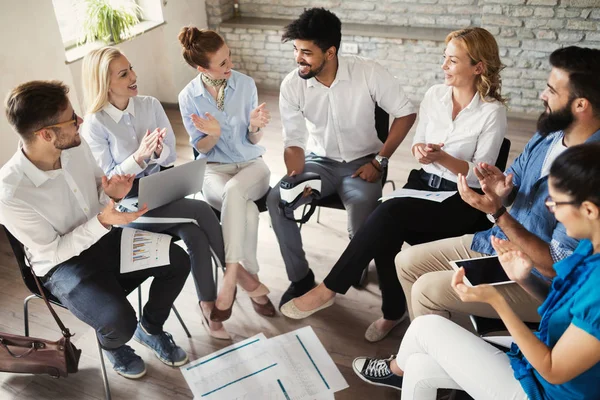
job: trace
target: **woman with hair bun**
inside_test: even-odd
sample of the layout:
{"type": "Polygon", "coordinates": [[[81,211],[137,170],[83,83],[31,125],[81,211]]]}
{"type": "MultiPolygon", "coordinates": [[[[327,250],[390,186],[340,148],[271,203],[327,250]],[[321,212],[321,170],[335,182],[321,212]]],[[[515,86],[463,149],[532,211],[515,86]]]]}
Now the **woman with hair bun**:
{"type": "MultiPolygon", "coordinates": [[[[441,67],[444,73],[444,84],[435,85],[426,92],[420,106],[419,118],[411,152],[421,166],[421,170],[412,170],[404,188],[423,191],[457,191],[457,174],[465,175],[470,187],[480,191],[480,185],[472,167],[483,161],[492,165],[496,162],[507,127],[506,108],[501,93],[500,72],[502,68],[497,43],[489,32],[481,28],[469,28],[451,32],[446,39],[446,46],[441,67]]],[[[476,232],[489,226],[484,214],[463,201],[458,193],[441,202],[412,198],[393,198],[380,204],[357,233],[324,281],[310,292],[287,303],[280,309],[283,314],[292,318],[304,318],[321,309],[333,304],[336,293],[343,294],[358,281],[365,266],[374,258],[377,269],[382,297],[382,317],[372,323],[364,334],[367,341],[374,342],[381,340],[408,315],[405,298],[397,275],[394,260],[405,242],[413,245],[476,232]]]]}
{"type": "Polygon", "coordinates": [[[232,69],[231,52],[221,36],[212,30],[200,30],[194,27],[183,27],[179,35],[184,60],[199,73],[179,94],[179,103],[184,125],[190,137],[191,144],[198,153],[198,158],[206,158],[208,162],[204,182],[203,194],[209,204],[220,212],[225,246],[226,269],[222,287],[211,317],[215,321],[220,321],[229,314],[235,298],[237,282],[249,294],[255,312],[265,316],[275,316],[276,310],[267,296],[269,290],[258,278],[257,242],[259,214],[255,201],[263,197],[269,190],[270,171],[262,158],[265,149],[258,144],[262,137],[264,128],[271,118],[263,102],[259,106],[256,86],[252,78],[232,69]]]}

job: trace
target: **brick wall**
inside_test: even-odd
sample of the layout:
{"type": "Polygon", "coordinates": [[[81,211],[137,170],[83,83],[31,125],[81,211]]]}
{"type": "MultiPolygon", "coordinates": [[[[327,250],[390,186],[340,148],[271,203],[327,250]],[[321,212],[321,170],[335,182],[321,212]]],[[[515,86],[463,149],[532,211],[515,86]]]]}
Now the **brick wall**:
{"type": "MultiPolygon", "coordinates": [[[[377,0],[343,0],[262,0],[254,1],[240,0],[240,8],[243,16],[293,19],[306,7],[324,6],[336,13],[343,22],[393,26],[446,27],[450,30],[466,26],[482,26],[494,34],[500,47],[502,61],[507,67],[503,72],[503,95],[509,98],[510,111],[538,114],[541,109],[539,94],[546,84],[549,69],[548,56],[555,49],[573,44],[590,47],[600,48],[600,0],[377,0]]],[[[444,45],[443,41],[401,39],[362,35],[344,35],[341,41],[358,44],[358,55],[377,60],[401,80],[407,93],[415,102],[419,102],[427,88],[443,80],[440,66],[444,45]]],[[[282,30],[241,28],[229,24],[219,28],[233,52],[236,69],[253,77],[260,87],[277,88],[285,75],[295,67],[291,43],[280,43],[282,30]]],[[[228,6],[221,5],[221,15],[228,6]]],[[[207,0],[223,3],[230,0],[207,0]]]]}

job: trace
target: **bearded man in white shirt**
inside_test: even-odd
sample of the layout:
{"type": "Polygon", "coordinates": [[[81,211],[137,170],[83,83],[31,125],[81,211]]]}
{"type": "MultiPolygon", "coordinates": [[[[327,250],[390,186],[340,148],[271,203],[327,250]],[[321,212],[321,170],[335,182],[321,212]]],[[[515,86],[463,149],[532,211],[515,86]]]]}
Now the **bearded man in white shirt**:
{"type": "Polygon", "coordinates": [[[115,175],[108,179],[97,165],[89,148],[79,135],[79,127],[83,120],[76,115],[68,98],[68,87],[57,81],[31,81],[14,88],[6,99],[6,118],[22,138],[22,146],[0,170],[0,222],[23,244],[32,269],[49,291],[78,318],[95,329],[99,341],[116,372],[127,378],[139,379],[147,372],[144,362],[126,343],[132,338],[151,349],[162,362],[173,367],[187,363],[187,355],[162,328],[169,314],[174,301],[182,289],[190,270],[190,262],[186,252],[172,242],[169,251],[170,265],[151,268],[124,274],[120,273],[120,244],[122,230],[112,225],[126,225],[146,212],[145,206],[135,213],[123,213],[115,210],[115,204],[129,192],[135,175],[115,175]],[[148,299],[138,325],[135,311],[124,295],[153,276],[148,299]]]}
{"type": "MultiPolygon", "coordinates": [[[[377,204],[382,192],[381,178],[389,158],[406,136],[416,118],[415,109],[404,93],[398,81],[384,68],[375,62],[358,57],[338,57],[341,38],[341,23],[336,15],[322,8],[311,8],[285,28],[282,41],[294,41],[294,56],[299,68],[290,73],[281,84],[279,105],[283,128],[285,165],[290,176],[305,172],[313,172],[321,175],[321,198],[338,193],[348,213],[348,230],[351,237],[360,228],[377,204]],[[374,117],[376,104],[394,118],[387,140],[383,144],[377,136],[374,117]]],[[[273,225],[291,284],[282,297],[280,307],[291,299],[302,295],[314,287],[315,282],[304,253],[299,229],[295,222],[285,217],[278,207],[280,200],[279,184],[275,186],[268,198],[268,206],[273,225]]]]}

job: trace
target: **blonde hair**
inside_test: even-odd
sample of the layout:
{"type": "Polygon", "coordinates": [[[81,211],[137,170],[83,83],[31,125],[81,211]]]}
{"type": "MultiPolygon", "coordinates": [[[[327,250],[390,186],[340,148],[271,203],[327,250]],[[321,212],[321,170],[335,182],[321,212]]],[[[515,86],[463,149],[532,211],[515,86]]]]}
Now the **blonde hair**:
{"type": "Polygon", "coordinates": [[[476,79],[476,89],[482,100],[486,101],[487,96],[505,104],[507,100],[501,96],[501,82],[500,71],[506,67],[501,62],[497,43],[493,35],[488,31],[482,28],[476,27],[458,30],[451,32],[446,38],[445,43],[447,44],[454,39],[461,42],[471,60],[472,66],[480,62],[483,64],[483,71],[476,79]]]}
{"type": "Polygon", "coordinates": [[[82,66],[82,81],[86,114],[90,114],[95,113],[103,109],[109,101],[108,97],[110,82],[110,72],[109,67],[111,62],[124,54],[115,47],[107,46],[90,52],[84,58],[82,66]]]}

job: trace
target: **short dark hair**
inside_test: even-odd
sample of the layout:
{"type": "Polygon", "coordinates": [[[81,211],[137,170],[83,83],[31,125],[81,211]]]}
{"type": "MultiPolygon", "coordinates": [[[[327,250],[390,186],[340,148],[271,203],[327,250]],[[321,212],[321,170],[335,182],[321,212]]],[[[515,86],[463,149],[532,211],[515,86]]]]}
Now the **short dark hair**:
{"type": "Polygon", "coordinates": [[[591,104],[595,116],[600,118],[600,50],[573,46],[556,49],[550,56],[550,64],[554,67],[565,71],[569,73],[569,86],[571,98],[586,98],[591,104]]]}
{"type": "Polygon", "coordinates": [[[561,154],[553,163],[550,170],[550,177],[552,180],[552,185],[560,192],[570,195],[574,201],[581,203],[585,201],[589,201],[600,207],[600,142],[586,143],[570,147],[561,154]]]}
{"type": "Polygon", "coordinates": [[[20,85],[13,89],[8,95],[5,102],[5,110],[8,121],[21,136],[25,142],[30,142],[34,135],[34,132],[46,126],[56,124],[60,115],[68,106],[69,102],[68,95],[69,89],[65,84],[60,81],[31,81],[20,85]]]}
{"type": "Polygon", "coordinates": [[[333,13],[323,8],[312,8],[304,11],[299,18],[295,20],[284,28],[284,32],[282,36],[282,41],[286,42],[290,40],[311,40],[324,52],[333,46],[338,54],[341,41],[341,20],[333,13]]]}

